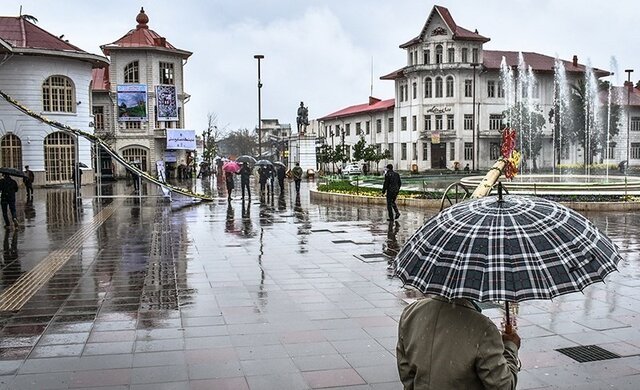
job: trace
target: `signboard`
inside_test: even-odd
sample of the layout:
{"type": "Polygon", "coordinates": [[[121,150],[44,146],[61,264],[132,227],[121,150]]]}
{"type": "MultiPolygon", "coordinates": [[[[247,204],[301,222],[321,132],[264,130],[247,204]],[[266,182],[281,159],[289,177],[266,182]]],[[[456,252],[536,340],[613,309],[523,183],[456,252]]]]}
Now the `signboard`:
{"type": "Polygon", "coordinates": [[[431,144],[439,144],[440,142],[440,132],[438,131],[433,131],[431,134],[431,144]]]}
{"type": "Polygon", "coordinates": [[[157,116],[157,121],[178,121],[178,115],[177,98],[175,86],[171,85],[158,85],[156,88],[157,116]]]}
{"type": "Polygon", "coordinates": [[[440,107],[434,105],[434,106],[427,108],[425,111],[429,113],[440,114],[442,114],[453,111],[452,110],[452,108],[447,106],[440,107]]]}
{"type": "Polygon", "coordinates": [[[177,153],[176,151],[168,150],[164,152],[164,161],[169,162],[177,162],[177,153]]]}
{"type": "Polygon", "coordinates": [[[166,149],[196,150],[196,139],[195,130],[175,129],[166,129],[166,149]]]}
{"type": "Polygon", "coordinates": [[[143,84],[126,84],[117,86],[118,121],[142,121],[148,119],[147,108],[147,87],[143,84]]]}

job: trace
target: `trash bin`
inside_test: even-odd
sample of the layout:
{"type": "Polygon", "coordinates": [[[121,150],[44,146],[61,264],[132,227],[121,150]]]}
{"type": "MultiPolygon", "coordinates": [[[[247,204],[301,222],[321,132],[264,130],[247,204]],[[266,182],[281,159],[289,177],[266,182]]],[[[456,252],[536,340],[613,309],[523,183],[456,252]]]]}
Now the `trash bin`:
{"type": "Polygon", "coordinates": [[[411,168],[411,172],[413,173],[417,173],[418,171],[418,165],[416,164],[412,164],[411,168]]]}

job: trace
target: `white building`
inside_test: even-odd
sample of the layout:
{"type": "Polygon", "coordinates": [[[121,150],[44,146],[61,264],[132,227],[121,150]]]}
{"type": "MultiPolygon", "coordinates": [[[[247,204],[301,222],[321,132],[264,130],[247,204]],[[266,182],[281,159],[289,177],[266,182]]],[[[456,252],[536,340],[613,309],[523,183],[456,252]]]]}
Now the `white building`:
{"type": "MultiPolygon", "coordinates": [[[[179,129],[184,128],[185,120],[184,104],[188,101],[190,96],[184,90],[183,66],[192,53],[175,47],[164,38],[148,27],[149,18],[142,8],[136,19],[137,25],[118,40],[101,46],[103,51],[110,59],[110,66],[105,69],[96,70],[93,75],[93,87],[94,97],[93,112],[95,116],[96,134],[110,141],[112,148],[129,161],[138,161],[143,171],[154,172],[157,160],[164,160],[170,173],[179,163],[189,164],[194,156],[186,150],[166,150],[166,129],[174,128],[179,129]],[[141,116],[124,114],[118,102],[120,94],[129,89],[140,92],[140,106],[145,105],[146,113],[141,116]],[[159,113],[158,105],[165,107],[165,100],[158,97],[159,86],[164,91],[174,91],[166,95],[170,101],[166,104],[175,107],[175,113],[169,117],[159,113]]],[[[103,153],[101,157],[102,173],[106,175],[113,174],[119,177],[125,173],[124,168],[113,165],[109,156],[103,153]]]]}
{"type": "MultiPolygon", "coordinates": [[[[93,133],[91,110],[92,103],[91,88],[92,69],[101,69],[109,64],[105,57],[88,53],[35,25],[23,17],[0,17],[0,53],[3,57],[0,73],[0,89],[29,109],[44,116],[89,133],[93,133]]],[[[76,136],[53,128],[23,114],[0,98],[0,159],[3,167],[10,167],[22,170],[26,164],[35,173],[35,185],[59,184],[71,182],[72,172],[76,158],[76,136]]],[[[79,138],[79,162],[92,167],[90,141],[79,138]]],[[[92,182],[91,170],[84,169],[83,183],[92,182]]]]}
{"type": "MultiPolygon", "coordinates": [[[[457,25],[446,8],[434,6],[418,36],[399,46],[406,52],[406,66],[380,78],[395,82],[395,99],[349,107],[318,119],[322,124],[321,136],[331,145],[340,142],[353,146],[363,135],[368,144],[376,144],[380,150],[389,149],[394,164],[399,170],[451,168],[456,161],[463,167],[467,164],[476,169],[487,169],[499,158],[500,130],[504,124],[503,113],[507,106],[505,92],[500,75],[502,58],[515,73],[520,61],[518,52],[485,50],[483,46],[490,39],[457,25]],[[384,102],[384,110],[374,108],[384,102]]],[[[554,75],[555,57],[523,51],[522,57],[535,76],[537,83],[528,97],[545,118],[554,106],[554,75]]],[[[543,129],[543,147],[536,161],[538,167],[551,167],[554,156],[551,123],[546,123],[543,129]]],[[[573,83],[584,77],[587,68],[574,56],[573,61],[562,61],[565,68],[568,82],[573,83]]],[[[581,154],[580,147],[572,146],[563,157],[562,162],[578,161],[581,154]]],[[[608,72],[598,69],[592,69],[596,77],[607,76],[608,72]]]]}

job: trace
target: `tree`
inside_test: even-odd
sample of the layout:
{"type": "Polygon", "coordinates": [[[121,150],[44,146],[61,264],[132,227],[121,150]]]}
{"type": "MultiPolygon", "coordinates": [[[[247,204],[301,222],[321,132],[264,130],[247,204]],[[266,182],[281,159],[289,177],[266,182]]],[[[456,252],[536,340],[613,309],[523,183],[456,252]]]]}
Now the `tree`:
{"type": "Polygon", "coordinates": [[[340,163],[340,161],[343,165],[345,162],[349,160],[349,146],[340,144],[335,146],[335,148],[333,158],[333,162],[336,163],[340,163]]]}
{"type": "Polygon", "coordinates": [[[537,161],[536,159],[539,155],[542,147],[543,127],[546,121],[539,106],[531,107],[527,104],[519,102],[509,110],[505,110],[502,115],[509,115],[513,118],[518,118],[517,122],[511,125],[517,132],[522,150],[523,166],[529,161],[532,161],[532,170],[537,170],[537,161]]]}
{"type": "Polygon", "coordinates": [[[225,153],[232,155],[254,155],[257,146],[257,142],[255,133],[245,128],[246,129],[240,129],[233,131],[225,138],[218,142],[224,145],[225,153]]]}
{"type": "Polygon", "coordinates": [[[224,129],[219,129],[217,125],[218,121],[217,114],[209,112],[207,115],[207,129],[203,131],[203,142],[204,146],[203,151],[203,160],[211,164],[213,159],[218,153],[218,143],[222,137],[226,130],[226,125],[224,129]]]}
{"type": "Polygon", "coordinates": [[[366,146],[367,148],[366,142],[363,136],[361,136],[359,140],[354,146],[354,150],[353,157],[355,161],[365,160],[365,156],[366,146]]]}
{"type": "Polygon", "coordinates": [[[376,172],[379,172],[379,162],[384,159],[387,159],[391,157],[391,152],[387,149],[382,152],[379,152],[377,148],[375,146],[371,145],[370,146],[372,147],[373,151],[370,156],[367,157],[371,159],[370,160],[368,160],[376,163],[376,172]]]}
{"type": "Polygon", "coordinates": [[[317,161],[326,172],[326,165],[333,162],[334,149],[328,144],[324,144],[317,148],[317,161]]]}

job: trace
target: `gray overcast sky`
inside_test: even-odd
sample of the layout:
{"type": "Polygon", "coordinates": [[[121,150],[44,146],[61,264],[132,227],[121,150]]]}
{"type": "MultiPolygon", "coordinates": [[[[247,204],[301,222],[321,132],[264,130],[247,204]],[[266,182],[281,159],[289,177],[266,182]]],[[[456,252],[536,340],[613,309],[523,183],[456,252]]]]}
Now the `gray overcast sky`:
{"type": "Polygon", "coordinates": [[[135,18],[142,5],[150,19],[149,26],[175,46],[194,53],[185,67],[185,90],[193,96],[186,106],[186,127],[201,132],[206,126],[207,112],[217,113],[220,127],[227,125],[230,130],[257,127],[257,65],[253,54],[262,54],[262,118],[277,118],[282,123],[295,123],[296,110],[301,100],[309,107],[309,118],[317,118],[347,106],[366,102],[370,92],[372,57],[374,69],[373,96],[385,99],[393,97],[393,82],[378,80],[381,76],[405,65],[406,55],[398,46],[418,34],[434,4],[447,7],[458,25],[491,38],[484,48],[495,50],[532,51],[569,60],[577,53],[580,62],[616,72],[614,84],[620,85],[625,78],[624,69],[636,68],[632,80],[640,80],[640,52],[637,45],[638,31],[636,20],[640,6],[639,0],[611,0],[605,3],[588,0],[442,0],[436,3],[422,0],[172,0],[135,1],[115,0],[103,1],[69,0],[58,2],[35,0],[7,1],[0,2],[0,16],[18,15],[20,3],[24,13],[38,17],[39,26],[56,35],[65,34],[65,39],[86,51],[101,54],[99,45],[115,41],[136,25],[135,18]]]}

